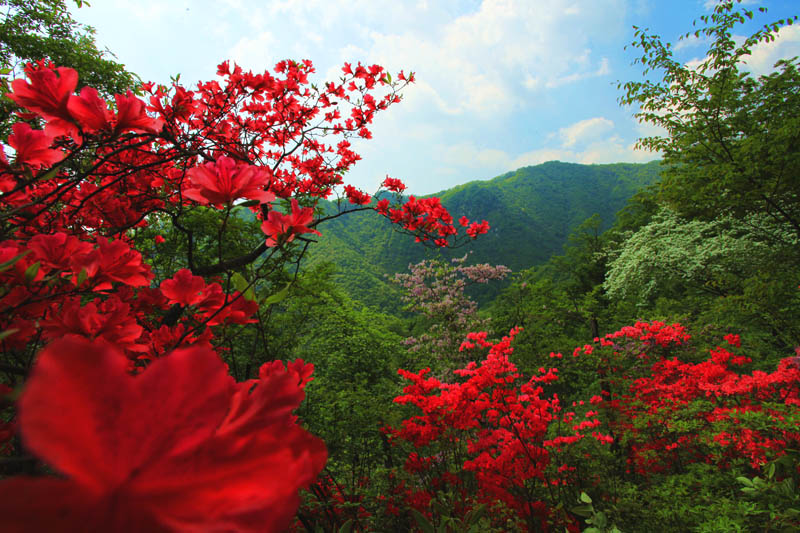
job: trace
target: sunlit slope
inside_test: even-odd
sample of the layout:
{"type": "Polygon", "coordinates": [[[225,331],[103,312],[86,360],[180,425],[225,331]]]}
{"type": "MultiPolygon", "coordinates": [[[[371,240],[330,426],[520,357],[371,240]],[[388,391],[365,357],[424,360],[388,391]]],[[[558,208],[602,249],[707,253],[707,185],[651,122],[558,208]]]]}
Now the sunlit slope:
{"type": "MultiPolygon", "coordinates": [[[[313,245],[309,265],[329,260],[338,266],[336,280],[354,299],[387,311],[398,309],[398,293],[387,286],[384,276],[405,270],[409,264],[441,253],[446,257],[455,257],[471,251],[471,262],[487,262],[506,265],[515,271],[545,262],[551,255],[560,253],[570,231],[595,213],[602,217],[606,227],[612,223],[614,215],[636,191],[656,182],[660,165],[655,161],[647,164],[627,164],[587,165],[553,162],[522,168],[485,181],[473,181],[436,194],[456,218],[465,215],[472,220],[488,220],[492,229],[465,248],[441,251],[428,249],[413,242],[413,238],[395,232],[389,223],[372,212],[355,213],[329,221],[319,228],[323,234],[317,246],[313,245]]],[[[491,298],[497,291],[482,292],[481,299],[491,298]]]]}

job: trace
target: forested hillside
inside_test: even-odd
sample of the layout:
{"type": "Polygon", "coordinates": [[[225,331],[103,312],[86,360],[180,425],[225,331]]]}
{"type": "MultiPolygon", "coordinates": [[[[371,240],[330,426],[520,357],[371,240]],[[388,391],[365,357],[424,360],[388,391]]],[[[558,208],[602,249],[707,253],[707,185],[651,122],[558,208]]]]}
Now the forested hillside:
{"type": "MultiPolygon", "coordinates": [[[[554,161],[521,169],[484,181],[475,181],[435,194],[450,212],[462,214],[473,220],[488,220],[492,226],[488,233],[458,249],[432,249],[421,246],[399,233],[386,221],[377,221],[369,212],[355,213],[329,221],[320,226],[324,233],[309,253],[309,266],[331,261],[336,267],[334,280],[352,298],[376,309],[393,312],[398,309],[399,295],[395,287],[387,283],[384,276],[406,271],[409,265],[430,257],[455,258],[470,252],[470,262],[503,264],[516,271],[544,263],[553,255],[561,253],[570,233],[587,218],[598,213],[602,221],[602,230],[611,226],[615,215],[637,191],[656,182],[659,171],[658,161],[642,164],[584,165],[554,161]]],[[[492,300],[502,284],[482,288],[476,295],[482,303],[492,300]]],[[[336,212],[336,204],[327,204],[328,210],[336,212]]]]}

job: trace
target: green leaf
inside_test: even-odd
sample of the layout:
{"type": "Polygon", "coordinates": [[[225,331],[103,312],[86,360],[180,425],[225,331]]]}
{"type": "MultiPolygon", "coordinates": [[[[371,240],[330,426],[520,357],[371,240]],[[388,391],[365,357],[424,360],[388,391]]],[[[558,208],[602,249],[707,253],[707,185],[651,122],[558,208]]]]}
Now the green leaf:
{"type": "Polygon", "coordinates": [[[245,278],[238,272],[235,272],[231,277],[231,282],[236,290],[243,292],[248,289],[249,284],[245,278]]]}
{"type": "Polygon", "coordinates": [[[592,520],[594,525],[596,525],[600,528],[605,528],[607,525],[607,518],[604,512],[600,512],[595,515],[594,515],[592,520]]]}
{"type": "Polygon", "coordinates": [[[583,517],[591,517],[594,511],[592,505],[580,505],[582,506],[577,506],[571,509],[573,513],[583,517]]]}
{"type": "Polygon", "coordinates": [[[19,331],[19,329],[17,328],[11,328],[0,332],[0,341],[1,341],[19,331]]]}
{"type": "Polygon", "coordinates": [[[279,303],[288,297],[289,293],[289,289],[293,283],[289,282],[284,288],[277,292],[271,295],[262,301],[262,305],[271,305],[279,303]]]}
{"type": "Polygon", "coordinates": [[[449,509],[441,502],[437,500],[431,501],[431,506],[435,514],[440,516],[445,517],[449,515],[449,509]]]}
{"type": "Polygon", "coordinates": [[[339,529],[339,533],[351,533],[353,529],[353,524],[354,524],[352,519],[348,519],[339,529]]]}
{"type": "Polygon", "coordinates": [[[753,483],[750,479],[746,477],[741,476],[736,478],[736,480],[745,485],[749,487],[753,487],[753,483]]]}
{"type": "Polygon", "coordinates": [[[590,504],[592,503],[592,499],[584,492],[583,491],[580,495],[580,501],[584,503],[590,504]]]}
{"type": "Polygon", "coordinates": [[[465,515],[465,521],[467,525],[473,525],[478,523],[483,517],[485,513],[486,509],[486,504],[480,504],[474,508],[465,515]]]}
{"type": "Polygon", "coordinates": [[[24,276],[26,284],[30,284],[36,276],[39,270],[40,266],[40,262],[38,261],[28,267],[25,271],[24,276]]]}
{"type": "Polygon", "coordinates": [[[412,508],[410,511],[420,529],[425,533],[436,533],[434,526],[431,523],[424,515],[417,510],[412,508]]]}
{"type": "Polygon", "coordinates": [[[31,250],[26,250],[20,254],[0,264],[0,272],[4,272],[13,266],[17,262],[24,257],[30,253],[31,253],[31,250]]]}
{"type": "Polygon", "coordinates": [[[767,477],[770,479],[774,478],[775,473],[776,469],[776,466],[774,462],[773,462],[768,465],[767,470],[767,477]]]}
{"type": "Polygon", "coordinates": [[[79,273],[77,277],[76,283],[76,287],[80,287],[83,283],[88,277],[88,273],[87,271],[84,267],[79,273]]]}

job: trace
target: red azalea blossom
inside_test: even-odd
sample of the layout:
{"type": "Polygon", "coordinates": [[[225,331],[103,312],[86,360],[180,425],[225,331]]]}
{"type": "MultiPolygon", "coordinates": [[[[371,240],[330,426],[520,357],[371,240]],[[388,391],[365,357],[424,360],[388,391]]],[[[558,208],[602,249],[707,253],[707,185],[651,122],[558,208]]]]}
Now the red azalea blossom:
{"type": "Polygon", "coordinates": [[[88,278],[97,284],[94,290],[106,290],[111,288],[111,282],[115,281],[134,287],[149,286],[149,281],[153,276],[148,265],[144,263],[139,252],[130,248],[128,244],[121,240],[110,241],[102,237],[97,239],[99,247],[87,254],[73,258],[72,267],[75,272],[86,270],[88,278]]]}
{"type": "Polygon", "coordinates": [[[387,215],[390,202],[387,198],[382,198],[384,199],[379,200],[377,204],[376,205],[375,210],[379,213],[383,215],[387,215]]]}
{"type": "Polygon", "coordinates": [[[33,256],[44,266],[58,270],[70,271],[73,259],[79,256],[87,254],[91,252],[93,248],[91,244],[80,240],[76,237],[62,232],[58,232],[50,235],[40,234],[31,238],[28,244],[28,248],[33,251],[33,256]]]}
{"type": "Polygon", "coordinates": [[[204,298],[203,291],[206,285],[202,277],[194,276],[189,269],[181,269],[170,279],[163,281],[160,286],[161,293],[168,299],[170,304],[178,304],[186,306],[200,303],[204,298]]]}
{"type": "Polygon", "coordinates": [[[38,114],[47,119],[56,119],[71,120],[71,116],[67,108],[69,99],[77,85],[78,79],[77,71],[71,68],[61,67],[54,70],[44,65],[34,66],[30,65],[25,69],[30,82],[20,78],[14,80],[11,84],[13,92],[7,95],[20,106],[38,114]]]}
{"type": "Polygon", "coordinates": [[[82,127],[84,131],[89,132],[110,129],[112,115],[105,101],[99,97],[97,90],[91,87],[85,87],[81,89],[80,96],[70,96],[68,103],[68,109],[70,114],[82,127]]]}
{"type": "Polygon", "coordinates": [[[27,165],[33,168],[38,168],[52,165],[60,161],[64,158],[64,154],[58,150],[51,149],[52,137],[40,130],[33,130],[27,123],[19,122],[12,126],[13,134],[8,137],[9,145],[16,150],[15,164],[20,165],[27,165]]]}
{"type": "Polygon", "coordinates": [[[123,302],[115,296],[105,301],[97,299],[82,306],[79,298],[74,298],[66,301],[62,306],[52,308],[47,319],[41,321],[44,339],[57,339],[70,335],[76,335],[92,340],[98,340],[125,350],[129,352],[139,353],[147,351],[147,347],[139,342],[143,329],[130,314],[130,305],[123,302]]]}
{"type": "Polygon", "coordinates": [[[227,156],[221,156],[217,160],[191,169],[187,173],[192,186],[184,190],[184,196],[204,205],[212,204],[218,206],[226,205],[239,198],[245,198],[257,200],[262,203],[272,202],[276,196],[272,193],[263,189],[269,185],[268,173],[263,169],[249,164],[239,163],[227,156]]]}
{"type": "Polygon", "coordinates": [[[302,363],[286,368],[279,362],[263,365],[257,381],[235,384],[219,357],[207,348],[180,349],[154,362],[138,377],[126,373],[127,361],[113,349],[77,339],[63,339],[52,344],[42,352],[19,402],[19,427],[27,447],[65,477],[16,477],[0,482],[0,508],[5,532],[39,531],[136,532],[196,531],[285,532],[299,503],[298,489],[311,484],[327,460],[324,444],[299,426],[292,412],[300,403],[309,366],[302,363]]]}
{"type": "Polygon", "coordinates": [[[368,204],[371,200],[371,196],[361,191],[350,185],[345,185],[344,190],[349,202],[356,205],[364,205],[368,204]]]}
{"type": "Polygon", "coordinates": [[[394,178],[392,178],[387,175],[383,182],[382,181],[382,186],[387,188],[390,191],[399,193],[403,192],[406,188],[405,184],[401,180],[394,178]]]}
{"type": "Polygon", "coordinates": [[[488,222],[484,220],[480,223],[474,222],[468,227],[466,231],[469,236],[474,239],[479,235],[487,233],[490,228],[488,222]]]}
{"type": "Polygon", "coordinates": [[[301,209],[296,199],[291,199],[291,215],[286,215],[274,210],[269,212],[267,221],[264,221],[261,226],[262,231],[268,236],[266,243],[269,246],[276,246],[280,241],[282,236],[287,236],[285,242],[291,242],[294,238],[296,234],[311,233],[321,235],[318,231],[307,226],[313,219],[313,208],[309,207],[301,209]]]}
{"type": "Polygon", "coordinates": [[[155,119],[148,116],[145,111],[145,103],[137,97],[129,90],[126,95],[116,94],[115,98],[117,106],[117,114],[115,128],[115,133],[119,134],[128,131],[132,131],[142,133],[158,133],[163,126],[163,121],[159,119],[155,119]]]}

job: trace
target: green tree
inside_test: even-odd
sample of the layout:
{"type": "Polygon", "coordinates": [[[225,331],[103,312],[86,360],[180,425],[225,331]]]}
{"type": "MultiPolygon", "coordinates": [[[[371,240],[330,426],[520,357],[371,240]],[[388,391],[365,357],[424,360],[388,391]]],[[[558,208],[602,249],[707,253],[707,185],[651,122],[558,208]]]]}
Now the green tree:
{"type": "MultiPolygon", "coordinates": [[[[111,52],[98,50],[93,28],[79,23],[72,18],[65,0],[0,0],[0,69],[12,77],[20,76],[26,63],[46,58],[59,66],[75,68],[78,72],[81,86],[87,85],[95,88],[106,96],[124,92],[135,87],[139,81],[135,75],[127,71],[123,65],[109,58],[111,52]]],[[[0,123],[6,128],[12,113],[16,108],[12,101],[4,97],[0,101],[0,123]]],[[[74,0],[79,7],[89,4],[80,0],[74,0]]],[[[0,131],[5,138],[7,131],[0,131]]],[[[3,93],[9,92],[1,87],[3,93]]]]}
{"type": "Polygon", "coordinates": [[[723,213],[741,216],[754,213],[765,213],[776,221],[790,224],[796,234],[800,237],[800,175],[796,170],[800,164],[800,65],[797,58],[778,60],[773,73],[757,77],[747,70],[746,62],[754,47],[775,40],[781,28],[797,19],[796,15],[766,24],[743,41],[737,41],[733,30],[756,16],[753,11],[736,8],[741,0],[720,1],[711,14],[700,18],[700,27],[681,38],[693,36],[709,39],[711,43],[702,62],[696,66],[684,64],[674,58],[672,46],[646,29],[636,28],[635,40],[631,45],[643,54],[633,62],[643,67],[646,79],[620,84],[625,91],[619,102],[625,105],[638,105],[638,121],[665,128],[667,134],[639,139],[638,147],[663,153],[664,169],[660,197],[682,216],[712,219],[723,213]],[[648,79],[651,73],[663,77],[659,82],[648,79]]]}

